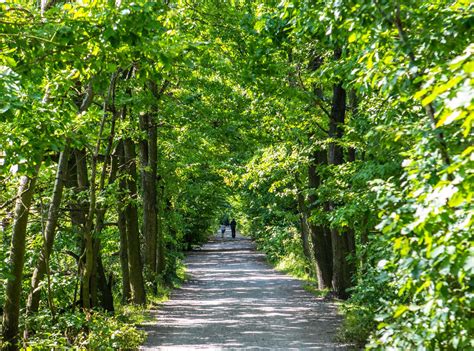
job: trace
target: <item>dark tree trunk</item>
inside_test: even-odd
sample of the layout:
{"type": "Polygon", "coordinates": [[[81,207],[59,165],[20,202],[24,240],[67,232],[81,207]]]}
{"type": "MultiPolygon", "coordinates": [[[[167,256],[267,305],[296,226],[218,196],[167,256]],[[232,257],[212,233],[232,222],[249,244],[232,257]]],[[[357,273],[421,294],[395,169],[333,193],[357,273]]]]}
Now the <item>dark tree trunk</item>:
{"type": "MultiPolygon", "coordinates": [[[[93,305],[99,305],[107,311],[114,312],[113,299],[113,295],[111,289],[111,285],[107,281],[105,271],[102,263],[100,234],[104,227],[104,221],[107,209],[102,204],[98,204],[96,208],[96,218],[94,231],[95,237],[93,243],[94,263],[94,268],[91,280],[91,293],[93,305]]],[[[108,173],[108,184],[113,184],[116,179],[118,168],[117,161],[110,161],[113,159],[112,154],[113,141],[115,133],[115,122],[118,115],[113,112],[110,132],[102,166],[99,183],[99,193],[104,191],[108,173]],[[109,173],[107,171],[109,164],[111,165],[109,173]]],[[[112,75],[111,90],[115,83],[115,75],[112,75]]]]}
{"type": "Polygon", "coordinates": [[[140,141],[140,158],[143,206],[143,232],[145,241],[144,244],[144,260],[148,275],[148,279],[155,285],[156,280],[157,248],[157,209],[156,202],[157,198],[156,191],[156,177],[157,169],[156,150],[157,146],[156,135],[156,125],[152,123],[150,114],[145,114],[140,116],[140,127],[146,138],[140,141]]]}
{"type": "MultiPolygon", "coordinates": [[[[325,225],[310,223],[309,224],[317,270],[318,284],[319,289],[324,289],[332,287],[332,276],[333,272],[332,263],[332,257],[331,238],[329,229],[325,225]]],[[[309,209],[313,211],[316,207],[317,198],[314,193],[321,184],[321,180],[316,168],[327,163],[327,156],[325,150],[318,150],[313,154],[310,165],[308,169],[308,174],[309,188],[311,191],[309,198],[309,209]]]]}
{"type": "Polygon", "coordinates": [[[143,305],[146,303],[146,299],[140,254],[140,244],[139,231],[138,214],[136,202],[137,196],[137,182],[136,159],[135,146],[131,138],[124,139],[124,148],[125,160],[127,168],[127,184],[128,194],[130,198],[126,207],[127,227],[127,237],[128,257],[129,275],[132,298],[132,303],[143,305]]]}
{"type": "Polygon", "coordinates": [[[131,297],[128,262],[127,228],[127,222],[124,204],[126,201],[125,196],[127,192],[127,186],[125,178],[123,175],[126,166],[123,146],[123,142],[120,142],[115,152],[114,157],[119,166],[122,176],[119,177],[119,196],[117,205],[118,221],[118,226],[120,237],[120,259],[122,275],[122,304],[130,303],[131,297]]]}
{"type": "Polygon", "coordinates": [[[80,252],[81,252],[79,264],[80,264],[81,282],[81,296],[82,306],[87,309],[92,308],[96,302],[96,297],[94,288],[95,284],[93,275],[95,271],[94,264],[94,252],[93,227],[96,204],[95,203],[96,191],[95,187],[96,159],[97,155],[92,155],[91,178],[89,182],[87,158],[87,154],[85,150],[75,150],[77,177],[78,191],[83,192],[88,192],[89,195],[88,200],[80,204],[80,213],[79,218],[81,219],[80,228],[82,236],[80,252]]]}
{"type": "MultiPolygon", "coordinates": [[[[122,303],[126,304],[130,302],[131,297],[130,284],[128,262],[128,253],[126,221],[126,216],[125,211],[119,203],[118,214],[118,225],[120,236],[120,260],[122,272],[122,303]]],[[[126,189],[126,184],[125,180],[120,180],[120,191],[125,193],[126,189]]]]}
{"type": "MultiPolygon", "coordinates": [[[[333,257],[333,273],[332,286],[335,293],[339,298],[347,298],[349,295],[347,290],[351,285],[354,272],[354,265],[348,261],[348,255],[352,252],[350,248],[354,245],[353,240],[353,231],[349,230],[343,231],[333,227],[331,234],[333,257]]],[[[343,128],[345,119],[346,103],[346,92],[343,87],[342,83],[334,84],[330,123],[329,126],[329,135],[334,141],[329,144],[329,163],[333,165],[339,165],[344,162],[342,146],[337,143],[343,137],[343,128]]],[[[335,210],[335,205],[331,202],[329,210],[335,210]]],[[[336,52],[336,59],[340,53],[336,52]]]]}
{"type": "Polygon", "coordinates": [[[164,94],[170,83],[167,79],[164,82],[159,90],[156,82],[149,80],[148,86],[155,99],[154,105],[152,113],[149,117],[149,126],[147,134],[148,140],[148,159],[150,170],[150,182],[149,186],[153,189],[153,199],[150,199],[151,206],[155,211],[152,220],[155,226],[155,239],[156,243],[155,248],[156,251],[155,256],[155,270],[158,275],[164,272],[166,268],[166,256],[164,240],[163,236],[161,216],[162,216],[162,199],[158,198],[157,183],[158,178],[157,171],[158,162],[157,133],[157,124],[156,120],[158,112],[158,102],[164,94]]]}
{"type": "Polygon", "coordinates": [[[5,295],[5,301],[3,309],[3,319],[2,326],[3,342],[2,349],[7,350],[17,350],[19,317],[20,307],[20,300],[22,289],[23,270],[25,257],[25,244],[28,219],[38,172],[41,165],[38,163],[32,176],[23,176],[21,179],[15,210],[14,222],[13,226],[9,262],[9,271],[10,277],[7,281],[5,295]]]}
{"type": "MultiPolygon", "coordinates": [[[[77,244],[77,252],[83,252],[82,228],[85,226],[86,218],[84,206],[80,201],[80,196],[76,196],[68,202],[68,207],[75,240],[77,244]]],[[[78,194],[81,190],[79,185],[78,162],[78,150],[72,150],[70,153],[67,176],[65,187],[73,189],[74,194],[78,194]]],[[[79,259],[77,263],[78,264],[77,271],[77,282],[76,284],[81,284],[80,292],[82,297],[82,284],[80,280],[81,270],[81,260],[79,259]]],[[[77,302],[77,285],[76,286],[73,299],[74,303],[73,306],[75,306],[77,302]]]]}
{"type": "Polygon", "coordinates": [[[113,297],[112,290],[112,282],[107,280],[104,267],[102,261],[102,257],[99,250],[96,263],[97,267],[97,277],[96,275],[97,281],[98,293],[99,293],[98,297],[98,301],[100,306],[107,311],[112,312],[114,311],[113,297]]]}

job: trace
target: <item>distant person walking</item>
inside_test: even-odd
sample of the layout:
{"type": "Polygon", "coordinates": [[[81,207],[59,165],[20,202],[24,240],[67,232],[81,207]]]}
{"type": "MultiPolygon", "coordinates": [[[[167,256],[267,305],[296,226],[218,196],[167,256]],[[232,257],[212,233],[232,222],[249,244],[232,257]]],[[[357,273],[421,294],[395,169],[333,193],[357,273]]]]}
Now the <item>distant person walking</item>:
{"type": "Polygon", "coordinates": [[[224,236],[226,229],[226,225],[222,224],[221,227],[221,237],[224,238],[224,236]]]}
{"type": "Polygon", "coordinates": [[[230,223],[231,230],[232,234],[232,238],[235,238],[236,236],[236,227],[237,223],[236,223],[235,219],[232,219],[232,221],[230,223]]]}

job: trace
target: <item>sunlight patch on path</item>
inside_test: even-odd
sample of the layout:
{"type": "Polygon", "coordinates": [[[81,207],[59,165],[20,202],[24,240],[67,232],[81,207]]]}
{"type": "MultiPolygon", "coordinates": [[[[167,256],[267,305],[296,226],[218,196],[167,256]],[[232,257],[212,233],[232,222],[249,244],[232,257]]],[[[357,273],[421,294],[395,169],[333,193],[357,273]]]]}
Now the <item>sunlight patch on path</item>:
{"type": "Polygon", "coordinates": [[[219,237],[190,254],[186,260],[190,279],[181,288],[174,291],[169,301],[163,304],[159,310],[151,312],[155,320],[144,326],[148,334],[148,340],[141,350],[226,349],[302,349],[341,350],[347,347],[334,341],[340,321],[335,305],[316,298],[302,288],[300,281],[278,272],[265,263],[264,255],[255,251],[255,244],[239,235],[235,240],[223,240],[219,237]]]}

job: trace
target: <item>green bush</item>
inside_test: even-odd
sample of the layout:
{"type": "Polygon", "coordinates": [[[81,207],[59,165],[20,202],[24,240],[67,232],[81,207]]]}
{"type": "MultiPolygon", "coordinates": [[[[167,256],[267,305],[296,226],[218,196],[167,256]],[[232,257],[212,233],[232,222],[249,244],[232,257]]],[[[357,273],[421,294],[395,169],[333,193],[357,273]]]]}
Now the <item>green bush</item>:
{"type": "Polygon", "coordinates": [[[132,349],[136,349],[145,341],[145,332],[138,330],[134,322],[130,317],[123,314],[118,316],[114,316],[98,311],[93,311],[90,315],[79,311],[62,313],[53,321],[50,314],[42,311],[33,317],[29,317],[29,329],[33,331],[25,342],[28,349],[39,350],[74,348],[92,350],[132,349]]]}

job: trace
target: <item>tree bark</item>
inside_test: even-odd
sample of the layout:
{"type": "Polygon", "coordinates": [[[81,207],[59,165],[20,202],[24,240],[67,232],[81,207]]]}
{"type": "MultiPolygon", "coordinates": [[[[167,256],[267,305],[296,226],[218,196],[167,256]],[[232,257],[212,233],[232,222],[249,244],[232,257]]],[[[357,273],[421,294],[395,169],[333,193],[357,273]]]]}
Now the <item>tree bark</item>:
{"type": "MultiPolygon", "coordinates": [[[[120,259],[122,274],[122,303],[126,304],[130,302],[131,298],[130,284],[128,262],[128,253],[126,221],[126,215],[124,210],[119,203],[118,214],[118,225],[120,236],[120,259]]],[[[126,184],[125,180],[120,180],[120,191],[125,193],[126,189],[126,184]]]]}
{"type": "Polygon", "coordinates": [[[145,265],[147,270],[148,280],[155,284],[157,269],[156,271],[157,257],[157,209],[156,202],[157,198],[156,183],[157,164],[156,153],[156,125],[151,122],[151,117],[148,113],[140,116],[140,128],[142,132],[147,138],[140,140],[140,156],[141,176],[143,203],[143,223],[144,245],[144,257],[145,265]]]}
{"type": "Polygon", "coordinates": [[[9,263],[10,268],[9,272],[11,276],[7,282],[5,294],[5,301],[3,309],[3,319],[2,324],[3,342],[2,349],[7,350],[17,350],[19,314],[20,310],[20,300],[22,289],[22,281],[25,256],[25,248],[26,234],[29,212],[32,201],[35,186],[40,166],[39,162],[35,168],[34,173],[30,176],[24,176],[21,178],[15,210],[15,219],[12,230],[12,234],[9,263]]]}
{"type": "MultiPolygon", "coordinates": [[[[120,259],[122,275],[122,304],[130,303],[131,297],[128,262],[127,228],[127,223],[125,209],[123,205],[126,201],[125,196],[127,192],[127,187],[125,178],[122,175],[119,179],[119,196],[117,205],[118,221],[118,226],[120,237],[120,259]]],[[[123,147],[123,141],[121,141],[118,146],[114,154],[115,162],[117,162],[122,173],[124,171],[126,166],[123,147]]]]}
{"type": "Polygon", "coordinates": [[[33,273],[31,284],[31,290],[28,297],[27,306],[27,313],[33,313],[38,311],[41,291],[39,285],[46,273],[55,237],[57,224],[58,221],[64,185],[68,167],[69,151],[69,147],[67,144],[65,148],[60,154],[57,168],[56,177],[53,188],[53,193],[48,211],[48,215],[45,229],[43,246],[35,269],[33,273]]]}
{"type": "MultiPolygon", "coordinates": [[[[309,222],[310,231],[313,244],[314,255],[316,262],[316,269],[318,280],[318,285],[319,289],[326,289],[332,287],[332,276],[333,272],[332,263],[332,252],[330,230],[324,225],[309,222]]],[[[321,184],[321,179],[317,171],[317,168],[327,163],[327,156],[325,150],[317,150],[312,156],[308,170],[308,178],[309,188],[312,192],[309,197],[309,206],[310,211],[316,209],[317,196],[313,193],[318,189],[321,184]]]]}
{"type": "MultiPolygon", "coordinates": [[[[353,237],[354,232],[350,230],[344,231],[335,228],[331,228],[331,235],[333,258],[333,268],[332,287],[336,295],[340,298],[348,298],[349,294],[347,290],[351,285],[351,280],[354,273],[353,264],[348,262],[347,258],[351,251],[354,242],[353,237]]],[[[329,126],[329,135],[334,141],[329,144],[329,163],[333,165],[339,165],[344,162],[342,145],[338,145],[337,141],[341,139],[343,135],[343,127],[345,118],[346,104],[346,92],[341,83],[336,83],[333,88],[333,94],[330,123],[329,126]]],[[[331,202],[329,210],[332,211],[336,208],[335,204],[331,202]]],[[[336,52],[336,59],[341,54],[336,52]]]]}
{"type": "Polygon", "coordinates": [[[162,197],[158,197],[158,193],[157,189],[158,185],[157,181],[158,179],[157,168],[158,164],[157,133],[157,123],[156,121],[158,109],[158,101],[162,98],[171,81],[165,80],[159,90],[158,86],[154,81],[150,80],[148,86],[155,99],[152,114],[149,116],[148,143],[150,178],[152,184],[148,185],[153,188],[153,199],[151,200],[154,205],[155,214],[153,216],[153,221],[155,222],[156,240],[155,270],[158,275],[164,272],[166,268],[166,258],[165,245],[163,236],[161,214],[162,216],[162,197]]]}
{"type": "Polygon", "coordinates": [[[101,307],[105,310],[110,312],[114,312],[113,296],[112,291],[112,282],[107,280],[102,260],[102,256],[99,249],[96,257],[97,273],[96,277],[97,281],[98,295],[98,302],[101,307]]]}
{"type": "Polygon", "coordinates": [[[140,255],[140,245],[138,215],[136,202],[137,198],[137,188],[136,184],[137,180],[136,161],[135,145],[130,137],[124,140],[124,148],[125,160],[127,167],[127,185],[128,193],[130,198],[126,206],[127,228],[128,265],[129,269],[129,275],[132,298],[132,303],[143,305],[146,303],[146,295],[144,285],[141,260],[140,255]]]}
{"type": "MultiPolygon", "coordinates": [[[[113,300],[113,295],[111,290],[111,286],[107,281],[104,268],[102,263],[100,234],[104,227],[104,221],[107,210],[102,203],[98,203],[96,209],[93,244],[93,249],[94,265],[91,277],[91,299],[94,306],[99,305],[106,310],[112,312],[114,311],[113,300]]],[[[113,141],[115,134],[115,127],[117,115],[114,106],[109,104],[115,91],[115,84],[117,75],[113,73],[110,84],[108,96],[104,105],[104,120],[110,111],[112,115],[110,131],[106,148],[99,181],[98,192],[99,194],[105,190],[106,183],[111,184],[115,182],[117,174],[117,162],[110,161],[113,159],[112,155],[113,141]],[[110,163],[111,164],[110,171],[107,172],[110,163]]]]}

